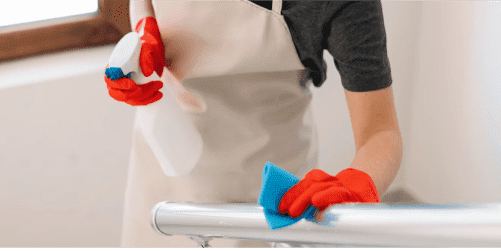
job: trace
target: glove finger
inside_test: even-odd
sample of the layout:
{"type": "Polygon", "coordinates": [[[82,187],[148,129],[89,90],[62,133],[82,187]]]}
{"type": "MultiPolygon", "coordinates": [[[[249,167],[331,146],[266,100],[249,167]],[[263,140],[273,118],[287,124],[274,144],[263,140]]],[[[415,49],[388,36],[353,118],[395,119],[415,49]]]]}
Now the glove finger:
{"type": "Polygon", "coordinates": [[[163,44],[160,39],[160,41],[159,41],[148,34],[147,38],[149,38],[146,49],[151,56],[152,60],[151,61],[153,64],[154,71],[159,75],[157,76],[162,76],[164,66],[165,67],[166,62],[165,57],[165,53],[164,49],[163,44]]]}
{"type": "Polygon", "coordinates": [[[143,91],[139,88],[134,89],[130,90],[124,90],[112,88],[109,88],[109,95],[116,100],[119,101],[125,102],[126,101],[132,97],[141,95],[141,91],[143,91]]]}
{"type": "Polygon", "coordinates": [[[336,175],[342,182],[344,187],[348,188],[352,195],[358,198],[360,202],[380,202],[379,195],[376,187],[371,177],[367,173],[351,168],[349,168],[342,171],[336,175]]]}
{"type": "Polygon", "coordinates": [[[337,178],[328,174],[323,171],[319,169],[314,169],[310,171],[305,175],[305,179],[313,180],[318,182],[319,181],[325,182],[326,181],[333,181],[337,180],[337,178]]]}
{"type": "Polygon", "coordinates": [[[164,68],[166,64],[165,56],[160,53],[156,53],[159,55],[155,56],[158,58],[158,62],[155,65],[155,71],[157,74],[157,75],[161,77],[163,73],[164,68]]]}
{"type": "Polygon", "coordinates": [[[283,196],[280,202],[279,207],[278,209],[280,213],[286,213],[295,200],[308,188],[313,184],[313,181],[305,179],[304,179],[289,189],[283,196]]]}
{"type": "Polygon", "coordinates": [[[330,187],[329,189],[325,190],[313,195],[312,200],[312,205],[318,208],[328,207],[329,205],[347,202],[358,202],[355,198],[347,189],[343,187],[339,187],[335,186],[336,187],[330,187]]]}
{"type": "Polygon", "coordinates": [[[125,96],[120,89],[108,88],[108,92],[111,97],[116,100],[121,102],[125,102],[126,101],[126,97],[125,96]]]}
{"type": "Polygon", "coordinates": [[[160,81],[153,81],[143,85],[139,85],[142,90],[141,94],[137,96],[131,97],[137,100],[143,100],[147,99],[151,97],[163,87],[163,83],[160,81]]]}
{"type": "Polygon", "coordinates": [[[162,76],[163,72],[163,70],[166,64],[165,53],[162,49],[163,49],[163,45],[159,45],[156,49],[152,51],[152,55],[154,59],[155,64],[154,65],[154,69],[158,76],[162,76]]]}
{"type": "Polygon", "coordinates": [[[152,66],[154,71],[156,72],[158,76],[162,76],[163,72],[163,69],[165,65],[165,57],[161,54],[159,50],[156,49],[150,52],[152,58],[152,62],[154,62],[152,66]]]}
{"type": "Polygon", "coordinates": [[[151,103],[155,102],[162,98],[163,96],[162,92],[157,91],[153,96],[143,100],[139,100],[131,99],[127,100],[126,103],[133,106],[142,106],[147,105],[151,103]]]}
{"type": "Polygon", "coordinates": [[[149,77],[154,71],[156,72],[158,76],[162,76],[165,63],[164,56],[155,49],[145,48],[145,49],[141,51],[140,62],[141,69],[143,73],[146,77],[149,77]]]}
{"type": "Polygon", "coordinates": [[[142,45],[140,59],[140,64],[142,68],[142,71],[144,66],[143,74],[147,77],[151,75],[155,70],[160,77],[163,72],[163,68],[165,65],[165,58],[163,44],[155,38],[149,33],[145,33],[141,39],[142,41],[142,45]]]}
{"type": "Polygon", "coordinates": [[[145,105],[156,101],[161,98],[159,90],[163,87],[163,83],[160,81],[153,81],[143,85],[139,85],[138,88],[141,90],[128,97],[126,102],[132,105],[145,105]]]}
{"type": "Polygon", "coordinates": [[[155,62],[155,60],[151,52],[151,46],[147,44],[143,44],[140,54],[140,64],[141,70],[144,76],[149,77],[153,72],[155,68],[154,66],[155,62]]]}
{"type": "Polygon", "coordinates": [[[105,81],[108,87],[110,88],[117,89],[130,90],[135,89],[137,85],[136,84],[133,80],[126,78],[121,78],[114,81],[109,78],[108,79],[105,75],[105,81]]]}
{"type": "Polygon", "coordinates": [[[288,211],[290,217],[297,217],[301,215],[308,207],[311,203],[311,199],[313,195],[328,188],[332,186],[332,184],[326,183],[317,183],[311,186],[305,191],[293,202],[288,211]]]}

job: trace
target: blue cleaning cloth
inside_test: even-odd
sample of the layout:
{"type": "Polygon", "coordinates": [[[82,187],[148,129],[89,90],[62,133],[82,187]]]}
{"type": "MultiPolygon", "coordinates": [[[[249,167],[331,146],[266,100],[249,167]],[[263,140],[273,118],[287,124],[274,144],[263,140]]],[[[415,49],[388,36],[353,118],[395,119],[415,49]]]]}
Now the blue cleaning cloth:
{"type": "Polygon", "coordinates": [[[105,72],[106,77],[112,79],[110,80],[114,81],[121,78],[125,77],[130,79],[131,75],[130,73],[126,75],[125,76],[121,68],[114,67],[110,67],[106,69],[105,72]]]}
{"type": "Polygon", "coordinates": [[[258,202],[263,208],[263,211],[268,224],[271,229],[277,229],[291,225],[299,221],[304,218],[307,220],[315,222],[314,216],[316,208],[312,206],[298,218],[294,218],[279,213],[278,208],[280,201],[283,196],[289,189],[300,181],[296,176],[276,166],[270,162],[267,162],[264,168],[263,173],[262,187],[259,195],[258,202]]]}

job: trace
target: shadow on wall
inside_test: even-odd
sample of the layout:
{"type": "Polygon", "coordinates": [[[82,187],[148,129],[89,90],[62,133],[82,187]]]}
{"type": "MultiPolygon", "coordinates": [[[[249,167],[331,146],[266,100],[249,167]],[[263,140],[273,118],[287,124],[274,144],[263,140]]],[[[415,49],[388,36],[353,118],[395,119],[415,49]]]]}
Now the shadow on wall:
{"type": "Polygon", "coordinates": [[[424,202],[411,192],[406,190],[407,189],[400,188],[386,193],[382,196],[381,201],[383,203],[419,203],[424,202]]]}

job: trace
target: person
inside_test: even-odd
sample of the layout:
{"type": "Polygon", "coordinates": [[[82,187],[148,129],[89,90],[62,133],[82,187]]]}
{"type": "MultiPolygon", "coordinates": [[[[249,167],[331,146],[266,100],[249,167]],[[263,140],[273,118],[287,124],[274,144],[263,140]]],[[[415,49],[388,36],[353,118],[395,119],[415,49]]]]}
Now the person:
{"type": "MultiPolygon", "coordinates": [[[[123,223],[122,247],[197,247],[197,243],[184,236],[160,236],[150,226],[150,211],[156,203],[163,201],[206,203],[256,203],[260,189],[263,166],[269,161],[303,179],[284,195],[279,210],[293,217],[300,215],[308,205],[318,206],[322,211],[332,204],[360,202],[377,203],[395,177],[401,162],[403,145],[393,100],[391,71],[387,54],[385,29],[380,1],[343,2],[339,1],[168,1],[154,0],[150,1],[130,0],[130,17],[133,29],[141,35],[142,47],[140,63],[143,73],[148,76],[155,72],[164,80],[137,86],[131,79],[123,78],[113,81],[105,76],[110,97],[133,106],[150,104],[162,98],[161,86],[170,84],[163,71],[167,70],[181,82],[186,97],[198,97],[197,102],[206,104],[206,110],[186,109],[187,114],[202,136],[204,148],[200,161],[188,176],[170,177],[164,175],[151,150],[137,126],[140,121],[136,116],[133,138],[123,223]],[[350,167],[333,176],[317,169],[318,138],[310,106],[311,97],[310,86],[320,87],[326,79],[326,65],[322,55],[325,49],[332,55],[344,87],[355,138],[356,155],[350,167]]],[[[240,246],[269,247],[269,243],[256,241],[215,239],[210,242],[213,247],[240,246]]],[[[177,102],[184,107],[193,106],[193,100],[180,98],[177,102]]]]}

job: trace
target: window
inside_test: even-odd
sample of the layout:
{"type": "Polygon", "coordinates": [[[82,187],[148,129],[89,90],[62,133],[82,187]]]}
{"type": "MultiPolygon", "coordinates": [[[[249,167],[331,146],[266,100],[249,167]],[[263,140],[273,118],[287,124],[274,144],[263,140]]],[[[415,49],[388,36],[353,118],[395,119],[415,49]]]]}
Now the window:
{"type": "Polygon", "coordinates": [[[0,62],[14,60],[38,55],[75,49],[116,43],[127,33],[131,30],[129,18],[129,0],[46,0],[40,1],[12,0],[5,3],[0,11],[0,62]],[[31,5],[31,10],[42,9],[52,11],[30,11],[28,15],[21,15],[17,16],[10,14],[29,4],[31,5]],[[50,9],[46,6],[55,6],[50,9]],[[4,18],[6,16],[11,18],[4,18]]]}
{"type": "Polygon", "coordinates": [[[41,1],[25,0],[17,0],[15,1],[7,1],[0,9],[0,27],[29,23],[39,21],[66,17],[77,16],[85,14],[97,14],[99,4],[97,0],[45,0],[41,1]]]}

